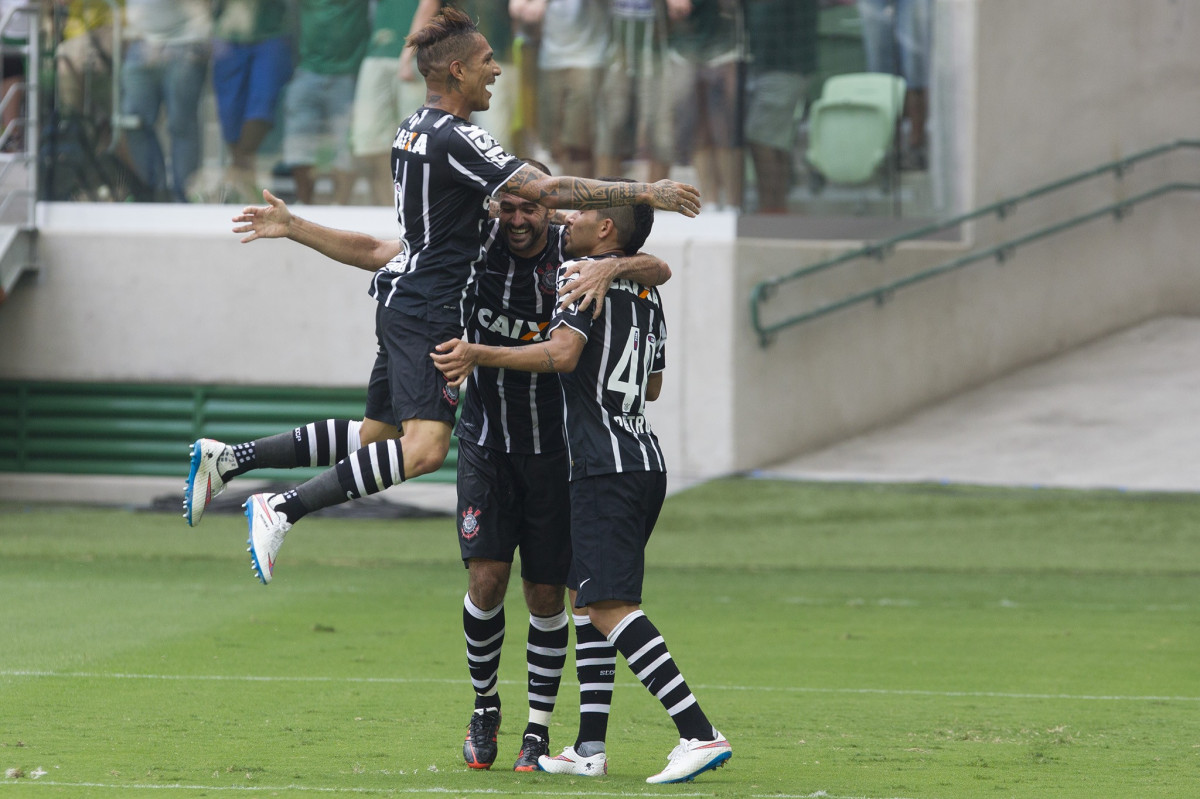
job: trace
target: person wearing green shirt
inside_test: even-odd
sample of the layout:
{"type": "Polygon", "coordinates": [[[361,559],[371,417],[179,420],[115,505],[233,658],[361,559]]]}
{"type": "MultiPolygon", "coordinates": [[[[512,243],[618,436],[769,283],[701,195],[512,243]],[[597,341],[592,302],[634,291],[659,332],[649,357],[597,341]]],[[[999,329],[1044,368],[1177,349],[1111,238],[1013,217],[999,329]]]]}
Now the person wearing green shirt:
{"type": "Polygon", "coordinates": [[[805,100],[808,79],[816,69],[818,0],[753,0],[746,5],[746,20],[749,46],[750,68],[747,87],[748,103],[745,122],[745,138],[755,170],[759,213],[786,213],[792,172],[792,155],[797,129],[795,113],[805,100]]]}
{"type": "Polygon", "coordinates": [[[333,176],[332,204],[347,204],[356,179],[350,148],[351,115],[357,75],[370,41],[369,0],[300,0],[300,62],[285,97],[283,159],[291,169],[299,202],[310,204],[314,198],[316,169],[319,162],[328,157],[333,176]]]}

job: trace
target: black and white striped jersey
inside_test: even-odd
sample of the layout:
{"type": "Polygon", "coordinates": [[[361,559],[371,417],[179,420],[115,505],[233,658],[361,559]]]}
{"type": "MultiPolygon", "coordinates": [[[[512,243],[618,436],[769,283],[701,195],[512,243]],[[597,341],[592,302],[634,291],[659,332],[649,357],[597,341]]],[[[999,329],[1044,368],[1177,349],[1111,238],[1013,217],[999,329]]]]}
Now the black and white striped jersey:
{"type": "Polygon", "coordinates": [[[488,242],[484,240],[489,197],[523,165],[522,161],[504,151],[485,130],[440,109],[421,108],[402,123],[393,143],[391,162],[395,185],[396,207],[403,245],[402,252],[373,276],[370,294],[385,305],[421,319],[464,325],[472,303],[476,274],[483,261],[488,242]]]}
{"type": "MultiPolygon", "coordinates": [[[[645,413],[645,393],[649,376],[665,369],[666,326],[658,290],[626,279],[616,279],[609,288],[601,315],[593,321],[591,308],[580,313],[576,304],[556,313],[550,325],[549,332],[566,325],[588,338],[574,372],[561,374],[565,411],[565,424],[573,480],[603,474],[643,471],[667,471],[661,449],[645,413]]],[[[560,268],[558,283],[566,282],[561,275],[570,262],[560,268]]]]}
{"type": "MultiPolygon", "coordinates": [[[[537,256],[526,260],[512,254],[500,233],[500,220],[489,222],[487,238],[493,242],[487,251],[486,266],[477,282],[476,303],[467,326],[467,338],[471,342],[494,346],[521,346],[542,341],[557,304],[557,271],[563,260],[561,249],[563,226],[554,224],[548,227],[546,248],[537,256]]],[[[486,447],[520,455],[560,451],[565,447],[561,386],[558,375],[478,366],[471,374],[456,431],[459,438],[486,447]]]]}

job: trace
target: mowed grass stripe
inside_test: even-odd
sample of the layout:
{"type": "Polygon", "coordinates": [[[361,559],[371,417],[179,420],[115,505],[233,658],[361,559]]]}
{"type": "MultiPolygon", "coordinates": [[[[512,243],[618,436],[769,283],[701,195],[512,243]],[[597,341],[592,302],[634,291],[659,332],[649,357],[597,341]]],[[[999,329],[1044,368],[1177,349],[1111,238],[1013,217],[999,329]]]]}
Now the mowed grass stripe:
{"type": "MultiPolygon", "coordinates": [[[[1200,696],[1147,695],[1141,696],[1018,693],[994,691],[945,691],[863,688],[825,688],[805,686],[756,686],[709,684],[693,684],[693,690],[778,693],[796,693],[938,697],[1105,702],[1200,702],[1200,696]]],[[[187,675],[33,671],[24,670],[0,671],[0,677],[60,679],[228,682],[333,683],[396,685],[459,685],[462,679],[303,676],[245,675],[187,675]]],[[[644,690],[639,683],[617,681],[616,688],[644,690]]],[[[525,685],[524,681],[499,680],[498,684],[505,687],[525,685]]]]}
{"type": "MultiPolygon", "coordinates": [[[[215,516],[193,530],[173,515],[0,505],[0,768],[45,769],[42,780],[0,781],[68,796],[164,790],[178,796],[240,790],[302,796],[329,793],[521,796],[679,796],[898,799],[1173,797],[1191,795],[1200,736],[1194,663],[1200,662],[1199,499],[1187,496],[927,487],[837,486],[726,479],[670,497],[648,551],[646,605],[708,713],[735,745],[731,764],[679,792],[645,785],[676,741],[660,706],[620,666],[609,739],[610,775],[594,783],[510,772],[525,718],[523,651],[526,616],[516,580],[506,603],[509,640],[500,666],[505,713],[498,766],[486,775],[466,770],[459,752],[471,701],[460,624],[465,579],[450,520],[396,522],[307,519],[288,537],[275,583],[265,589],[249,576],[243,518],[215,516]]],[[[570,660],[551,729],[552,751],[573,741],[578,701],[570,660]]]]}

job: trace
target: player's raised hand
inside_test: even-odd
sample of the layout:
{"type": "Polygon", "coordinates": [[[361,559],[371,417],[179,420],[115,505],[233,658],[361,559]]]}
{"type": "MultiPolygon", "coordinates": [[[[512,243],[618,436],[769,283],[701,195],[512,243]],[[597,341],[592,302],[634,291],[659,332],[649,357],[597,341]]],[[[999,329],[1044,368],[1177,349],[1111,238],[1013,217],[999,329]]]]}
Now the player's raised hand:
{"type": "Polygon", "coordinates": [[[657,209],[680,213],[688,217],[694,217],[698,215],[701,206],[699,190],[693,186],[666,179],[653,183],[650,187],[650,204],[657,209]]]}
{"type": "Polygon", "coordinates": [[[263,197],[268,204],[264,206],[246,206],[239,215],[233,217],[232,221],[240,225],[232,229],[234,233],[247,233],[240,241],[244,244],[260,238],[280,238],[288,235],[293,216],[284,202],[264,188],[263,197]]]}

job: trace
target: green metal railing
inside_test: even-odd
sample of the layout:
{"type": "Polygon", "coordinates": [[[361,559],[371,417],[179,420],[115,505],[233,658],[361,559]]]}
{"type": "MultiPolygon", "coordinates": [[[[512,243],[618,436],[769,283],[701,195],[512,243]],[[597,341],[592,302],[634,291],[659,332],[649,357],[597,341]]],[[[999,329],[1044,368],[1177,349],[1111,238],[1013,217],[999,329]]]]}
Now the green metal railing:
{"type": "MultiPolygon", "coordinates": [[[[361,419],[367,393],[362,389],[301,387],[215,386],[110,383],[74,383],[0,380],[0,472],[123,475],[186,477],[190,442],[204,436],[234,443],[279,433],[313,421],[330,418],[361,419]]],[[[255,478],[289,480],[305,479],[323,470],[315,467],[290,470],[266,469],[256,471],[255,478]]],[[[457,449],[454,445],[441,470],[417,479],[453,483],[456,476],[457,449]]]]}
{"type": "Polygon", "coordinates": [[[751,291],[750,312],[753,325],[762,347],[767,347],[777,332],[864,302],[884,303],[898,290],[991,258],[1003,263],[1019,247],[1109,215],[1120,221],[1136,205],[1176,191],[1200,191],[1200,183],[1170,182],[1091,211],[918,272],[903,278],[878,285],[776,322],[764,323],[762,316],[763,308],[781,286],[845,264],[867,258],[884,259],[901,242],[921,239],[970,221],[992,215],[1004,219],[1022,203],[1068,188],[1100,176],[1111,175],[1119,179],[1137,163],[1187,149],[1200,149],[1200,140],[1180,140],[1151,148],[1044,185],[963,214],[881,241],[870,244],[755,285],[751,291]]]}

